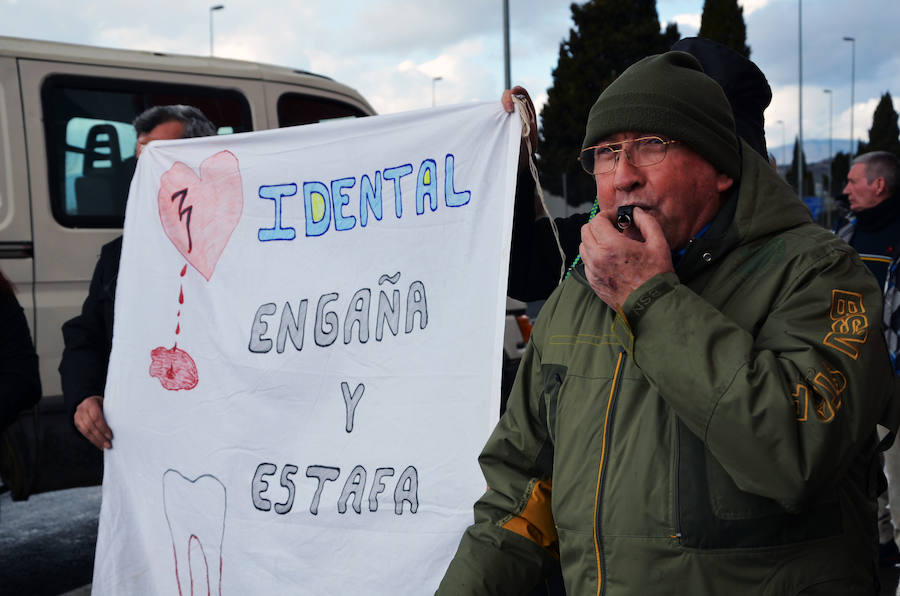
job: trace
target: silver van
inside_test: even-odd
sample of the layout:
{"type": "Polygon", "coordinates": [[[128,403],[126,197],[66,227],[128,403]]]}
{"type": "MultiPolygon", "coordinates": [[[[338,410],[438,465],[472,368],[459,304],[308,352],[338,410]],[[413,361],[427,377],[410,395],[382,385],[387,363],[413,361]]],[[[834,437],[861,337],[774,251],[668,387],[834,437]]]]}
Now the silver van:
{"type": "Polygon", "coordinates": [[[80,437],[63,405],[58,369],[63,347],[61,325],[80,311],[101,246],[121,233],[128,187],[134,170],[136,135],[131,123],[140,112],[156,104],[187,104],[200,108],[219,129],[219,133],[242,132],[318,122],[330,118],[359,117],[375,114],[368,102],[356,91],[326,77],[284,67],[221,58],[171,55],[0,37],[0,269],[14,284],[27,317],[39,357],[43,396],[36,410],[23,414],[0,440],[0,475],[17,500],[38,492],[100,482],[100,452],[80,437]]]}

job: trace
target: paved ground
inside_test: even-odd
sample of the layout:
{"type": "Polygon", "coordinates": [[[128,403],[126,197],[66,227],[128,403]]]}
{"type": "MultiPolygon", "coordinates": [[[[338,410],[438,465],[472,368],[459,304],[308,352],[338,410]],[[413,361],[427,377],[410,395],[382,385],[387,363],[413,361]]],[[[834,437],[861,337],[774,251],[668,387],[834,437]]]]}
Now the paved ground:
{"type": "MultiPolygon", "coordinates": [[[[8,493],[0,495],[0,592],[4,596],[89,596],[100,503],[100,487],[90,487],[34,495],[26,502],[12,502],[8,493]]],[[[882,568],[880,575],[882,586],[880,596],[899,596],[900,568],[882,568]]]]}
{"type": "Polygon", "coordinates": [[[34,495],[24,502],[12,502],[8,493],[0,495],[0,593],[11,596],[57,596],[63,594],[82,596],[89,594],[89,588],[84,587],[91,581],[100,502],[100,487],[89,487],[34,495]]]}

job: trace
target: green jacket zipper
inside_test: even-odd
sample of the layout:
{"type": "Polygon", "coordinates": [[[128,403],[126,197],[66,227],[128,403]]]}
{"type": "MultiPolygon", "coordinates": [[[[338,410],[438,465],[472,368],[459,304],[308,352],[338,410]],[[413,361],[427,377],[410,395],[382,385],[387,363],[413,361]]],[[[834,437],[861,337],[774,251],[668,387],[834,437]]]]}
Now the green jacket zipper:
{"type": "Polygon", "coordinates": [[[615,401],[620,390],[622,372],[627,352],[620,350],[618,357],[603,424],[601,455],[601,460],[599,464],[594,508],[594,536],[597,570],[597,596],[601,596],[605,593],[604,582],[605,565],[603,558],[601,542],[602,532],[600,507],[602,499],[604,481],[606,473],[606,467],[615,408],[615,401]]]}
{"type": "Polygon", "coordinates": [[[682,535],[679,497],[680,491],[680,425],[677,418],[675,420],[675,437],[673,481],[673,499],[675,526],[675,533],[673,537],[680,544],[682,535]]]}

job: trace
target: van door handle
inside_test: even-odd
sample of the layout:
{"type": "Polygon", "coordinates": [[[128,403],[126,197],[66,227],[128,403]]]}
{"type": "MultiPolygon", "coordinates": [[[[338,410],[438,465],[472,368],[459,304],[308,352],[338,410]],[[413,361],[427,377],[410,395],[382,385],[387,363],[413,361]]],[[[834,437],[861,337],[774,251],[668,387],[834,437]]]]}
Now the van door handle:
{"type": "Polygon", "coordinates": [[[33,242],[0,242],[0,259],[16,259],[33,258],[34,255],[33,242]]]}

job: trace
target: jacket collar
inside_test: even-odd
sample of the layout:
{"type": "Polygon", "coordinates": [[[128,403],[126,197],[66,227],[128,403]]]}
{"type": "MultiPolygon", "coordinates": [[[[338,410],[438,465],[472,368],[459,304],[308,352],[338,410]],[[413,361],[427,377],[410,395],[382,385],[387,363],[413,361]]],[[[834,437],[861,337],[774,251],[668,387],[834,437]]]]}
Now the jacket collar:
{"type": "Polygon", "coordinates": [[[812,222],[809,210],[789,186],[768,163],[742,140],[742,165],[741,178],[712,221],[706,234],[692,242],[676,268],[676,272],[683,281],[694,278],[738,247],[800,225],[812,222]]]}

